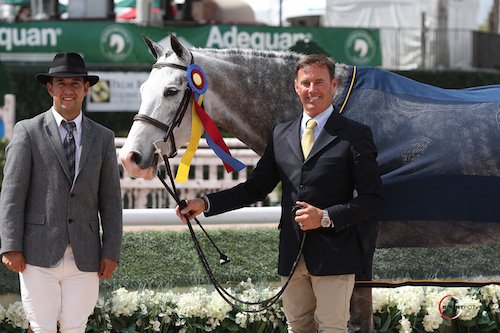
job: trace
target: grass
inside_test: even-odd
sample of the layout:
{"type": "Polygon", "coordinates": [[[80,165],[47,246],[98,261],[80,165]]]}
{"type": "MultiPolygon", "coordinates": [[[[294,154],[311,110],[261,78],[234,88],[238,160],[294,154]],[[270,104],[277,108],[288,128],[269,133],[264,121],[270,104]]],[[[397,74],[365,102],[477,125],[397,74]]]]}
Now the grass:
{"type": "MultiPolygon", "coordinates": [[[[108,290],[124,287],[128,289],[147,288],[156,289],[184,287],[208,284],[209,280],[200,263],[188,230],[181,231],[137,231],[125,233],[121,262],[112,280],[101,281],[101,288],[108,290]]],[[[489,277],[499,277],[500,242],[471,247],[447,248],[411,248],[377,249],[374,261],[374,277],[378,279],[398,280],[403,279],[426,279],[430,278],[447,279],[489,277]]],[[[222,283],[237,283],[250,278],[256,283],[263,283],[280,280],[277,274],[278,230],[273,228],[256,228],[209,229],[209,234],[220,249],[230,258],[231,262],[225,265],[219,265],[219,255],[202,232],[197,227],[195,230],[217,280],[222,283]]],[[[0,294],[20,292],[17,274],[10,272],[3,265],[0,269],[0,294]]]]}
{"type": "MultiPolygon", "coordinates": [[[[125,236],[121,263],[112,281],[102,283],[105,288],[116,288],[117,286],[159,288],[183,287],[210,283],[208,278],[200,262],[189,232],[185,231],[152,231],[128,232],[125,236]]],[[[248,278],[256,282],[275,281],[279,279],[276,271],[278,244],[277,239],[278,231],[265,228],[252,228],[250,229],[213,229],[208,231],[210,236],[221,251],[230,258],[230,263],[223,265],[219,265],[219,254],[211,244],[206,236],[196,228],[196,233],[210,266],[218,280],[222,283],[237,283],[248,278]]]]}
{"type": "Polygon", "coordinates": [[[490,277],[500,281],[500,242],[467,247],[439,248],[411,248],[377,249],[374,258],[374,278],[389,279],[404,279],[408,278],[415,279],[458,279],[464,277],[471,278],[490,277]]]}

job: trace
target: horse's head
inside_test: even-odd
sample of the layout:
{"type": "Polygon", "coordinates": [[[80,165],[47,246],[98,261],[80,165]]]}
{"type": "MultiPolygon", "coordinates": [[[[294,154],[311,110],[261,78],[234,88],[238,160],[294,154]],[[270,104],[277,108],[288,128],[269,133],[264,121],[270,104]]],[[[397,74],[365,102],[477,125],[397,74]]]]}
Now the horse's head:
{"type": "Polygon", "coordinates": [[[122,164],[131,177],[151,179],[155,176],[160,153],[170,157],[175,155],[179,144],[183,144],[189,140],[190,133],[191,113],[186,111],[190,104],[191,91],[188,87],[186,68],[192,61],[192,54],[178,42],[176,38],[170,35],[170,46],[165,49],[144,35],[144,40],[156,60],[149,77],[142,85],[140,89],[141,99],[141,105],[138,113],[134,118],[134,122],[119,156],[122,164]]]}

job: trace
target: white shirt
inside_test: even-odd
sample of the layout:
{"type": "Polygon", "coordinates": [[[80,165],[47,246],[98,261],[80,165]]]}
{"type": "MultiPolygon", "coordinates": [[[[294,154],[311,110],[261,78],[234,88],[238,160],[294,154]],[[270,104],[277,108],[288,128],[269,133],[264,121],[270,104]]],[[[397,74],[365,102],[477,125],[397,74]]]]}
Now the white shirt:
{"type": "MultiPolygon", "coordinates": [[[[76,167],[75,174],[77,172],[79,164],[82,147],[81,145],[82,125],[82,112],[80,111],[79,115],[72,121],[76,124],[76,128],[73,132],[73,137],[74,135],[76,149],[75,154],[75,169],[76,167]]],[[[68,131],[65,128],[62,124],[62,121],[65,120],[53,107],[52,109],[52,113],[55,119],[58,126],[60,137],[63,143],[68,131]]]]}
{"type": "MultiPolygon", "coordinates": [[[[331,104],[326,110],[317,115],[314,119],[316,120],[317,124],[314,128],[314,140],[317,139],[321,131],[324,127],[327,121],[332,114],[334,110],[331,104]]],[[[306,126],[307,121],[312,118],[305,112],[303,112],[300,129],[300,136],[301,138],[306,126]]],[[[329,228],[333,228],[334,224],[332,220],[329,216],[326,208],[324,211],[325,217],[329,219],[331,223],[329,228]]]]}
{"type": "MultiPolygon", "coordinates": [[[[319,134],[325,125],[327,121],[332,114],[334,110],[332,105],[330,105],[327,109],[319,114],[315,117],[313,118],[316,120],[317,124],[318,125],[314,127],[314,140],[318,139],[319,134]]],[[[311,119],[311,117],[305,112],[303,112],[300,129],[300,136],[301,138],[306,126],[307,121],[311,119]]]]}

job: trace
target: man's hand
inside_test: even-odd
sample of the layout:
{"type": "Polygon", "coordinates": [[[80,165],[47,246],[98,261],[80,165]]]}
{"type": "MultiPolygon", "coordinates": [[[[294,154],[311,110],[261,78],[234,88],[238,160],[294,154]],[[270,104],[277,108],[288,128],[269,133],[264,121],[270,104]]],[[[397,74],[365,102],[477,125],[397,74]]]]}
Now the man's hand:
{"type": "Polygon", "coordinates": [[[316,207],[305,202],[297,201],[296,205],[300,206],[303,208],[296,210],[295,221],[299,225],[300,229],[304,231],[309,230],[316,229],[321,227],[321,222],[323,215],[323,210],[316,207]]]}
{"type": "Polygon", "coordinates": [[[98,275],[100,279],[110,279],[112,276],[115,270],[118,265],[118,262],[114,260],[106,258],[102,258],[100,261],[100,266],[98,275]]]}
{"type": "Polygon", "coordinates": [[[179,206],[176,206],[176,214],[181,220],[185,224],[189,223],[186,217],[190,220],[189,221],[193,220],[196,216],[202,213],[206,208],[205,200],[201,198],[195,198],[197,199],[186,200],[186,202],[187,206],[181,210],[179,206]]]}
{"type": "Polygon", "coordinates": [[[23,272],[26,267],[25,259],[21,251],[10,251],[12,252],[7,252],[3,254],[2,261],[3,264],[9,269],[14,272],[23,272]]]}

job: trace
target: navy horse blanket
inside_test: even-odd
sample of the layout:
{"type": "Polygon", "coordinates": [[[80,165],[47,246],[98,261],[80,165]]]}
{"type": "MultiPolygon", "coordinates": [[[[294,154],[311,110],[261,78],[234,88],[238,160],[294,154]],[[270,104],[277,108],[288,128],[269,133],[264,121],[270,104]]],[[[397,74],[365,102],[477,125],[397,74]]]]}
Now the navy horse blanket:
{"type": "Polygon", "coordinates": [[[500,223],[500,85],[495,85],[463,89],[445,89],[421,83],[391,72],[371,67],[349,67],[346,84],[336,106],[345,116],[366,124],[371,127],[379,153],[378,160],[386,193],[386,209],[377,219],[380,221],[460,221],[500,223]]]}

